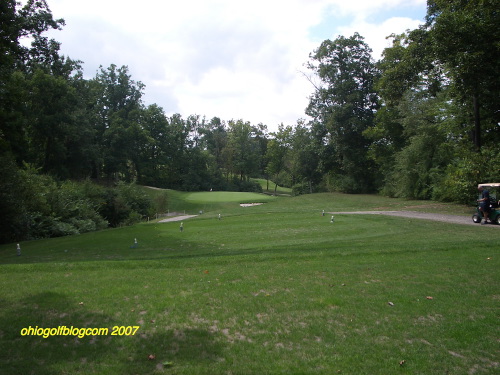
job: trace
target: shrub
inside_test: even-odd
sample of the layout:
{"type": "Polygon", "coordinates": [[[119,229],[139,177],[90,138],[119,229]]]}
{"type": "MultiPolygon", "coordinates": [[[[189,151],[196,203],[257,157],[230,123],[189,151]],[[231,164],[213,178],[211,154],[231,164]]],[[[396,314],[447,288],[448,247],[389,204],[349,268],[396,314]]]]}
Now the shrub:
{"type": "Polygon", "coordinates": [[[127,218],[121,223],[119,224],[126,225],[132,225],[141,221],[143,217],[144,216],[135,211],[130,211],[127,218]]]}
{"type": "Polygon", "coordinates": [[[296,196],[309,193],[309,188],[307,183],[300,183],[292,186],[292,195],[295,196],[296,196]]]}
{"type": "Polygon", "coordinates": [[[65,181],[58,184],[51,176],[41,174],[34,168],[28,165],[23,169],[19,169],[12,160],[4,157],[1,170],[5,172],[5,177],[0,184],[1,212],[2,223],[9,223],[0,229],[0,242],[6,242],[62,236],[88,232],[107,228],[110,223],[114,226],[131,224],[140,220],[151,208],[151,200],[142,190],[133,184],[119,184],[113,188],[105,188],[88,180],[81,182],[65,181]]]}
{"type": "Polygon", "coordinates": [[[262,186],[257,182],[253,180],[240,179],[238,176],[234,175],[231,179],[227,184],[224,190],[228,191],[249,192],[253,192],[262,193],[262,186]]]}
{"type": "Polygon", "coordinates": [[[151,198],[146,194],[136,185],[119,182],[115,188],[107,189],[105,193],[105,201],[100,210],[100,214],[109,222],[112,227],[131,224],[140,221],[143,216],[150,216],[150,211],[153,207],[151,198]]]}
{"type": "Polygon", "coordinates": [[[244,180],[239,182],[238,191],[243,192],[253,192],[262,193],[262,187],[258,182],[251,180],[244,180]]]}
{"type": "Polygon", "coordinates": [[[58,220],[59,219],[53,219],[52,225],[50,229],[51,238],[52,237],[57,237],[71,235],[79,234],[80,233],[77,228],[76,228],[71,224],[67,222],[63,222],[58,220]]]}

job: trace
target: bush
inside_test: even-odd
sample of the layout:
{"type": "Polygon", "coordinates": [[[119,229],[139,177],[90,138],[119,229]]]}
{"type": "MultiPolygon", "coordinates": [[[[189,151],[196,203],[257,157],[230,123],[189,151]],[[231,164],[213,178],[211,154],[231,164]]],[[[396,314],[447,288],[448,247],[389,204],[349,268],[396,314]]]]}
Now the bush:
{"type": "Polygon", "coordinates": [[[307,183],[300,183],[292,186],[292,195],[295,196],[296,196],[304,194],[308,194],[310,191],[307,183]]]}
{"type": "Polygon", "coordinates": [[[78,234],[107,228],[110,224],[114,226],[133,224],[141,220],[143,216],[147,215],[152,206],[150,198],[136,185],[120,183],[115,188],[105,188],[88,180],[81,182],[66,181],[58,184],[51,176],[42,174],[27,164],[24,169],[19,169],[12,160],[4,157],[1,164],[1,170],[4,174],[0,186],[0,203],[2,223],[9,223],[0,229],[0,243],[78,234]]]}
{"type": "Polygon", "coordinates": [[[238,188],[238,191],[243,192],[251,192],[262,193],[262,186],[258,182],[251,180],[244,181],[240,181],[238,188]]]}
{"type": "Polygon", "coordinates": [[[81,219],[73,218],[69,220],[69,222],[79,233],[83,233],[95,231],[99,229],[103,229],[104,228],[99,228],[96,224],[94,220],[88,219],[81,219]]]}
{"type": "Polygon", "coordinates": [[[141,221],[143,217],[142,215],[135,211],[130,211],[128,217],[120,224],[125,225],[132,225],[141,221]]]}
{"type": "Polygon", "coordinates": [[[105,193],[105,201],[100,210],[100,214],[109,222],[112,227],[127,225],[140,221],[143,216],[150,216],[152,215],[150,211],[153,210],[153,206],[151,198],[147,195],[136,185],[119,182],[115,188],[107,189],[105,193]]]}
{"type": "Polygon", "coordinates": [[[62,222],[56,219],[54,219],[51,228],[51,237],[57,237],[71,235],[75,235],[80,233],[77,228],[76,228],[71,224],[67,222],[62,222]]]}
{"type": "Polygon", "coordinates": [[[231,180],[227,183],[225,191],[251,192],[263,193],[262,187],[259,183],[253,180],[248,180],[244,179],[242,180],[237,176],[233,176],[231,180]]]}
{"type": "Polygon", "coordinates": [[[116,188],[118,194],[118,198],[122,200],[124,205],[128,207],[131,211],[135,211],[142,215],[147,215],[149,210],[152,205],[151,199],[143,190],[133,183],[129,184],[119,182],[116,188]]]}

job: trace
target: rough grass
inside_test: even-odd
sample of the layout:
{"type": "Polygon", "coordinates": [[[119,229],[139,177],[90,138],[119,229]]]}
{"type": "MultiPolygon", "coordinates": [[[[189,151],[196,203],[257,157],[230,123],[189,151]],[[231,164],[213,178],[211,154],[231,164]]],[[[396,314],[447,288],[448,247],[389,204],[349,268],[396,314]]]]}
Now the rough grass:
{"type": "Polygon", "coordinates": [[[295,198],[281,198],[260,206],[243,208],[233,201],[184,223],[184,232],[179,231],[178,223],[152,223],[64,238],[22,243],[23,255],[17,258],[14,245],[0,246],[0,373],[41,374],[270,374],[279,373],[302,374],[496,374],[499,369],[499,273],[498,239],[494,237],[491,228],[368,215],[360,216],[338,215],[333,225],[320,211],[341,211],[385,207],[397,208],[420,203],[369,197],[322,194],[295,198]],[[42,327],[73,326],[84,327],[141,326],[136,336],[52,337],[20,336],[21,329],[30,325],[42,327]],[[130,249],[136,237],[140,246],[130,249]]]}

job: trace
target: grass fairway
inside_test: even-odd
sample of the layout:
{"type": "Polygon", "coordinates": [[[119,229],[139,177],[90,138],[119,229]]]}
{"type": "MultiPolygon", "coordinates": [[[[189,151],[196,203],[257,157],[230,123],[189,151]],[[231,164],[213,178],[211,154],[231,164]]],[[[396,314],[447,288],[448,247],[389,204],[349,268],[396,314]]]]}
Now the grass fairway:
{"type": "MultiPolygon", "coordinates": [[[[152,223],[70,237],[21,243],[23,256],[15,256],[15,245],[0,246],[0,374],[271,374],[499,374],[500,257],[497,231],[487,226],[469,226],[373,215],[336,215],[334,224],[320,210],[343,211],[349,209],[402,208],[409,205],[427,206],[428,202],[410,202],[376,197],[320,194],[291,198],[278,198],[257,207],[239,207],[239,200],[216,205],[217,209],[184,222],[184,232],[179,232],[179,223],[152,223]],[[109,328],[109,334],[81,337],[59,335],[46,338],[21,334],[22,329],[30,326],[47,328],[68,327],[109,328]],[[134,335],[110,335],[114,327],[139,327],[134,335]],[[135,237],[139,247],[131,248],[135,237]]],[[[207,198],[195,196],[197,203],[207,198]]]]}

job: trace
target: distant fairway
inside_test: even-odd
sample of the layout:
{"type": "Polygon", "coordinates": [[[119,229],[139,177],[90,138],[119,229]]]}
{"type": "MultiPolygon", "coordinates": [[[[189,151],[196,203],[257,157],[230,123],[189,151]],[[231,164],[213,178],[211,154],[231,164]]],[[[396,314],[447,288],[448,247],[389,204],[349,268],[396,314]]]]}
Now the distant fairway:
{"type": "Polygon", "coordinates": [[[267,195],[255,193],[243,192],[236,192],[218,191],[213,192],[199,192],[187,193],[184,198],[187,201],[194,203],[240,203],[263,203],[271,201],[275,199],[275,198],[267,195]]]}

